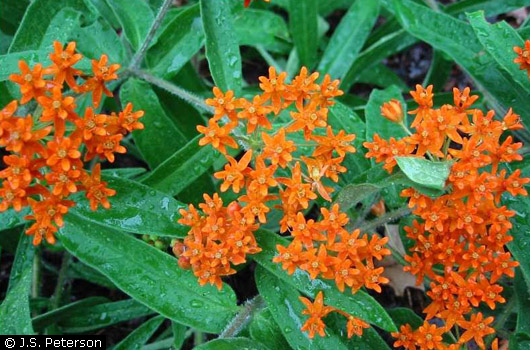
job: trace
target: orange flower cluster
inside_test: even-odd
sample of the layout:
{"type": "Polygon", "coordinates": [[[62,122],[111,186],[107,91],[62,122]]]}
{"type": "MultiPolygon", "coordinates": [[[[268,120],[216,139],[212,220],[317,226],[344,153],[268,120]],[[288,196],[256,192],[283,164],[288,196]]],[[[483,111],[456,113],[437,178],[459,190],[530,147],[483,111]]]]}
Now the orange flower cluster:
{"type": "Polygon", "coordinates": [[[280,232],[289,232],[294,239],[288,247],[277,245],[278,255],[273,259],[291,274],[298,268],[308,272],[312,279],[319,277],[334,279],[341,292],[347,285],[354,292],[363,286],[380,291],[380,284],[389,281],[381,276],[383,268],[376,268],[373,263],[391,252],[384,248],[387,238],[361,236],[358,230],[350,233],[343,228],[349,220],[346,214],[340,212],[338,205],[321,209],[322,218],[318,221],[305,218],[304,213],[319,196],[328,201],[333,190],[328,184],[338,181],[339,174],[348,171],[342,164],[347,153],[355,152],[352,142],[356,137],[341,131],[335,134],[327,122],[328,108],[334,104],[332,98],[343,94],[338,90],[339,80],[332,81],[327,74],[318,85],[318,73],[309,74],[305,66],[289,85],[285,82],[287,73],[278,73],[271,66],[268,77],[259,77],[262,93],[251,100],[235,98],[233,91],[222,92],[218,87],[213,88],[214,98],[207,99],[206,103],[214,108],[214,114],[206,126],[198,126],[198,130],[205,136],[199,141],[201,145],[210,144],[225,155],[228,161],[223,170],[213,174],[220,182],[221,193],[230,189],[240,197],[225,208],[217,193],[212,197],[205,195],[205,203],[200,206],[201,214],[191,204],[188,210],[181,210],[180,223],[192,227],[187,237],[173,246],[181,266],[191,267],[201,284],[210,283],[222,287],[220,277],[235,273],[231,266],[245,262],[245,254],[260,252],[252,233],[266,222],[274,200],[281,203],[274,206],[284,212],[280,222],[280,232]],[[296,154],[300,146],[311,147],[311,157],[296,154]],[[228,154],[230,147],[235,155],[241,145],[245,150],[237,160],[228,154]],[[272,121],[283,125],[273,130],[272,121]]]}
{"type": "Polygon", "coordinates": [[[323,293],[320,291],[317,295],[313,303],[308,299],[304,297],[299,297],[300,301],[307,307],[301,313],[310,317],[304,324],[300,330],[309,332],[309,337],[312,338],[318,333],[321,337],[325,337],[325,324],[322,319],[332,312],[336,312],[339,313],[347,318],[347,337],[351,338],[354,334],[358,336],[362,336],[364,328],[369,328],[369,324],[343,311],[330,306],[324,306],[323,301],[323,293]]]}
{"type": "Polygon", "coordinates": [[[517,47],[517,46],[513,48],[514,52],[517,53],[518,56],[514,59],[514,63],[516,63],[520,65],[520,69],[523,70],[527,70],[527,72],[530,79],[530,40],[526,40],[524,48],[520,47],[517,47]]]}
{"type": "Polygon", "coordinates": [[[101,204],[105,208],[111,207],[107,197],[115,195],[115,191],[107,188],[106,183],[101,180],[99,163],[90,174],[83,168],[82,150],[86,148],[85,162],[97,157],[114,162],[114,153],[125,153],[126,149],[119,144],[126,133],[144,127],[138,120],[143,115],[143,111],[133,112],[131,103],[119,114],[97,114],[92,107],[87,107],[82,116],[76,113],[76,99],[65,92],[65,84],[73,92],[81,94],[91,92],[93,105],[98,108],[103,93],[113,96],[105,86],[106,82],[117,79],[118,64],[107,65],[107,55],[102,55],[100,61],[92,60],[93,76],[88,76],[73,66],[82,59],[81,54],[75,52],[75,42],[70,42],[64,49],[62,43],[54,42],[54,52],[50,54],[51,66],[43,67],[40,63],[31,69],[25,61],[19,61],[20,74],[12,74],[9,79],[20,86],[22,105],[34,100],[38,103],[34,113],[25,117],[15,116],[19,103],[15,99],[0,111],[0,146],[13,153],[3,158],[7,168],[0,172],[0,177],[3,181],[0,191],[0,212],[12,207],[18,212],[28,205],[33,213],[25,218],[36,221],[25,233],[34,236],[33,244],[39,245],[43,237],[52,245],[55,241],[54,233],[63,225],[63,217],[75,203],[67,199],[71,194],[84,190],[93,211],[101,204]],[[82,85],[78,85],[77,76],[86,79],[82,85]]]}
{"type": "Polygon", "coordinates": [[[483,337],[494,332],[490,325],[494,318],[483,318],[481,313],[473,314],[473,309],[484,303],[493,310],[497,304],[506,302],[501,294],[504,289],[496,282],[503,276],[514,277],[514,267],[518,265],[504,247],[513,238],[507,233],[512,226],[509,219],[516,214],[498,203],[504,191],[514,195],[528,195],[524,186],[530,179],[520,178],[520,169],[509,175],[504,169],[500,170],[500,164],[523,159],[516,151],[523,145],[514,141],[511,136],[501,139],[504,131],[522,128],[519,117],[510,110],[501,120],[495,120],[493,110],[486,113],[471,107],[478,97],[471,95],[469,87],[463,90],[454,89],[454,105],[445,105],[437,109],[433,109],[432,85],[425,89],[418,85],[411,94],[420,107],[410,113],[416,116],[412,124],[416,132],[399,140],[391,139],[387,142],[374,134],[374,141],[364,143],[369,150],[366,157],[373,157],[390,172],[396,164],[394,156],[428,157],[440,161],[453,161],[452,168],[446,184],[446,193],[436,198],[431,198],[412,188],[403,191],[401,195],[409,198],[409,206],[421,220],[415,220],[412,227],[406,227],[407,236],[417,242],[405,260],[410,264],[403,269],[417,276],[418,284],[427,276],[431,281],[429,295],[433,302],[424,310],[427,320],[437,317],[445,321],[445,326],[441,328],[425,323],[423,327],[413,333],[408,325],[401,328],[396,345],[411,350],[418,349],[445,349],[441,336],[457,325],[465,329],[458,342],[464,344],[473,338],[481,348],[485,347],[483,337]],[[435,265],[443,265],[443,271],[437,272],[435,265]]]}

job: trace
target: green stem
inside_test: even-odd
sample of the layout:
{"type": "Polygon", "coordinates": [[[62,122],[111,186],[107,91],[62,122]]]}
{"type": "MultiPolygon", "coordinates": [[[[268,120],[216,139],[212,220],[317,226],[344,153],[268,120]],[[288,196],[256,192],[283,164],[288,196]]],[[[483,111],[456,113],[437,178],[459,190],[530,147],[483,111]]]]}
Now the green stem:
{"type": "Polygon", "coordinates": [[[362,232],[366,232],[371,231],[385,224],[400,218],[407,215],[411,213],[412,210],[406,206],[405,206],[388,213],[374,220],[367,223],[359,228],[362,232]]]}
{"type": "Polygon", "coordinates": [[[56,310],[60,305],[63,289],[67,274],[68,268],[70,264],[72,257],[69,252],[65,252],[63,256],[61,266],[59,271],[58,278],[55,290],[53,295],[50,300],[50,310],[56,310]]]}
{"type": "Polygon", "coordinates": [[[204,333],[198,330],[194,332],[194,345],[197,346],[198,346],[204,343],[204,333]]]}
{"type": "MultiPolygon", "coordinates": [[[[498,316],[497,317],[493,325],[493,326],[497,332],[502,328],[508,319],[517,303],[515,298],[511,298],[508,302],[503,309],[502,313],[498,316]]],[[[486,345],[486,348],[490,348],[491,344],[495,338],[495,334],[492,334],[487,336],[485,341],[486,345]]]]}
{"type": "Polygon", "coordinates": [[[266,306],[264,299],[261,295],[258,295],[252,299],[247,301],[243,306],[241,310],[232,320],[219,336],[219,338],[228,338],[236,336],[247,324],[251,321],[254,314],[262,309],[266,306]]]}
{"type": "Polygon", "coordinates": [[[262,45],[256,45],[255,47],[256,49],[260,54],[269,66],[273,66],[276,70],[276,71],[280,72],[284,71],[282,68],[274,58],[270,55],[268,51],[264,49],[262,45]]]}
{"type": "Polygon", "coordinates": [[[435,11],[440,12],[440,9],[436,0],[424,0],[425,2],[429,7],[435,11]]]}
{"type": "Polygon", "coordinates": [[[215,110],[210,106],[206,105],[202,98],[184,89],[166,81],[141,70],[131,68],[130,70],[131,74],[139,78],[144,80],[149,83],[167,91],[206,112],[213,114],[215,110]]]}
{"type": "Polygon", "coordinates": [[[156,33],[169,9],[170,5],[172,4],[173,0],[164,0],[164,1],[159,10],[157,15],[152,24],[144,40],[140,49],[136,52],[131,61],[130,66],[131,69],[135,69],[138,68],[146,53],[156,33]]]}

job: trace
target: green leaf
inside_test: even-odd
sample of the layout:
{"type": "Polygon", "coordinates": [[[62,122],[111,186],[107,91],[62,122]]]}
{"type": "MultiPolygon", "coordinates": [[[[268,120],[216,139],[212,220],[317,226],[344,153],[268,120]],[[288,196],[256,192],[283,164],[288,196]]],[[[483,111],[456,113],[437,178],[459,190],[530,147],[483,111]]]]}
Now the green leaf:
{"type": "MultiPolygon", "coordinates": [[[[69,8],[78,11],[84,15],[84,19],[88,22],[95,19],[96,11],[92,5],[88,5],[84,0],[57,0],[53,1],[45,0],[33,0],[30,4],[22,20],[9,49],[9,53],[24,51],[42,48],[49,27],[53,22],[60,24],[59,19],[56,19],[56,15],[64,9],[69,8]]],[[[51,48],[46,47],[47,52],[51,50],[51,48]]],[[[67,26],[70,24],[65,22],[64,25],[67,26]]],[[[58,34],[62,35],[59,31],[58,34]]]]}
{"type": "Polygon", "coordinates": [[[338,26],[335,30],[328,44],[318,67],[318,71],[329,74],[333,78],[337,78],[341,79],[347,72],[352,64],[355,60],[379,15],[380,4],[380,0],[356,0],[351,6],[348,11],[342,18],[338,26]]]}
{"type": "Polygon", "coordinates": [[[391,85],[395,85],[399,87],[403,92],[408,92],[410,89],[406,84],[393,70],[389,68],[383,63],[380,63],[362,72],[358,78],[358,82],[361,83],[371,84],[379,87],[384,88],[391,85]]]}
{"type": "Polygon", "coordinates": [[[301,314],[305,307],[299,299],[300,294],[294,287],[278,278],[260,265],[256,270],[256,282],[260,293],[265,299],[274,319],[292,348],[297,349],[328,349],[345,350],[348,348],[342,343],[341,338],[327,330],[325,338],[317,336],[311,339],[305,333],[301,331],[301,327],[308,317],[301,314]]]}
{"type": "Polygon", "coordinates": [[[522,274],[521,269],[517,267],[516,271],[516,275],[514,281],[514,285],[515,293],[518,305],[517,320],[517,324],[516,331],[519,333],[523,333],[530,339],[530,292],[529,293],[530,280],[526,280],[522,274]]]}
{"type": "Polygon", "coordinates": [[[405,119],[403,124],[407,125],[406,114],[406,106],[402,98],[401,91],[398,87],[393,85],[383,90],[374,89],[370,95],[365,111],[366,127],[366,139],[371,141],[376,133],[383,139],[388,139],[392,137],[398,139],[407,135],[407,134],[401,125],[388,120],[381,115],[381,108],[384,103],[388,102],[392,99],[396,99],[400,101],[402,106],[405,119]]]}
{"type": "Polygon", "coordinates": [[[215,339],[204,344],[198,346],[193,349],[196,350],[232,350],[241,349],[264,350],[272,350],[274,349],[269,349],[262,344],[256,341],[246,338],[226,338],[224,339],[215,339]]]}
{"type": "Polygon", "coordinates": [[[63,332],[72,334],[93,331],[98,329],[107,327],[111,325],[149,315],[154,313],[154,311],[140,303],[132,299],[129,299],[121,301],[104,303],[76,309],[71,312],[66,318],[62,318],[58,323],[63,332]]]}
{"type": "Polygon", "coordinates": [[[346,211],[354,207],[359,203],[366,199],[372,195],[377,193],[383,189],[379,186],[368,183],[364,183],[360,184],[350,184],[343,187],[338,193],[333,203],[339,204],[341,211],[345,212],[346,211]]]}
{"type": "Polygon", "coordinates": [[[162,315],[183,324],[211,333],[220,333],[238,310],[234,293],[230,287],[225,284],[221,292],[211,285],[200,287],[196,278],[190,270],[183,270],[179,267],[175,258],[127,234],[96,223],[87,221],[72,213],[65,217],[65,226],[57,233],[64,247],[83,262],[97,270],[107,277],[125,293],[162,315]]]}
{"type": "Polygon", "coordinates": [[[503,199],[502,203],[507,206],[510,210],[514,210],[517,214],[510,219],[514,227],[509,231],[513,238],[512,242],[508,243],[508,248],[513,255],[515,260],[519,262],[521,270],[526,280],[530,282],[530,212],[530,199],[527,197],[518,196],[517,198],[507,195],[503,199]]]}
{"type": "MultiPolygon", "coordinates": [[[[530,100],[527,93],[501,68],[490,54],[484,51],[471,26],[464,22],[442,13],[433,11],[426,7],[417,4],[409,0],[394,0],[397,18],[405,29],[418,38],[425,41],[436,49],[441,50],[450,56],[473,78],[483,91],[489,103],[502,115],[509,107],[513,107],[516,113],[522,113],[530,109],[530,100]]],[[[523,121],[528,125],[529,121],[525,119],[523,121]]]]}
{"type": "Polygon", "coordinates": [[[311,69],[315,62],[317,54],[318,42],[318,23],[317,19],[318,11],[317,0],[290,0],[289,5],[289,22],[291,33],[301,64],[311,69]]]}
{"type": "Polygon", "coordinates": [[[179,350],[181,349],[183,345],[186,338],[186,333],[187,327],[183,325],[173,321],[171,325],[174,341],[173,340],[173,345],[174,349],[179,350]]]}
{"type": "Polygon", "coordinates": [[[134,51],[137,51],[141,46],[154,20],[154,15],[150,7],[145,1],[139,0],[107,0],[109,4],[112,8],[121,25],[125,35],[132,47],[134,51]]]}
{"type": "Polygon", "coordinates": [[[151,172],[141,181],[145,184],[173,196],[178,194],[197,179],[211,167],[215,161],[219,159],[222,155],[210,146],[199,146],[198,141],[202,136],[197,136],[182,148],[180,149],[159,166],[151,172]]]}
{"type": "Polygon", "coordinates": [[[126,83],[122,85],[119,93],[123,103],[132,102],[135,110],[144,110],[145,114],[141,121],[146,128],[142,130],[137,130],[133,132],[133,137],[137,146],[148,164],[153,169],[160,165],[176,151],[186,144],[187,139],[171,120],[165,113],[156,95],[148,83],[137,79],[128,79],[126,83]]]}
{"type": "Polygon", "coordinates": [[[4,0],[2,3],[2,11],[0,11],[0,31],[10,36],[14,35],[22,19],[27,7],[31,1],[28,0],[4,0]]]}
{"type": "Polygon", "coordinates": [[[102,175],[108,177],[115,177],[119,178],[132,179],[136,177],[145,173],[147,171],[143,168],[138,167],[136,168],[117,168],[103,169],[102,171],[102,175]]]}
{"type": "Polygon", "coordinates": [[[107,54],[110,63],[120,63],[123,67],[126,62],[127,64],[125,47],[114,29],[105,21],[101,19],[95,20],[95,22],[88,26],[77,28],[72,32],[72,39],[76,41],[77,43],[76,49],[86,57],[92,59],[99,59],[102,54],[107,54]]]}
{"type": "Polygon", "coordinates": [[[479,11],[467,15],[478,39],[486,51],[490,53],[500,66],[504,68],[510,75],[526,92],[526,94],[530,94],[530,83],[527,72],[519,69],[519,65],[512,62],[517,55],[513,51],[514,46],[524,47],[524,41],[519,35],[516,30],[507,23],[503,21],[491,25],[485,20],[483,11],[479,11]]]}
{"type": "Polygon", "coordinates": [[[203,25],[200,16],[199,4],[195,4],[179,12],[165,28],[161,33],[156,43],[147,51],[146,59],[151,73],[161,77],[168,78],[174,75],[201,49],[204,44],[205,39],[203,25]]]}
{"type": "Polygon", "coordinates": [[[433,162],[424,158],[414,157],[395,157],[397,163],[400,168],[411,181],[425,187],[440,190],[444,188],[446,180],[449,175],[452,164],[452,162],[448,161],[433,162]]]}
{"type": "Polygon", "coordinates": [[[82,263],[78,262],[74,262],[69,265],[69,269],[67,271],[67,277],[71,279],[81,279],[97,285],[103,286],[109,289],[117,289],[117,287],[106,277],[100,273],[96,270],[82,263]]]}
{"type": "Polygon", "coordinates": [[[234,17],[234,26],[240,45],[257,46],[261,46],[267,50],[274,52],[284,53],[289,52],[291,45],[288,43],[290,40],[288,27],[284,19],[279,15],[271,11],[255,9],[250,8],[240,12],[234,17]]]}
{"type": "Polygon", "coordinates": [[[0,212],[0,222],[2,223],[2,227],[0,231],[7,230],[26,223],[27,221],[23,217],[29,214],[29,208],[26,207],[21,210],[21,212],[17,212],[11,208],[4,212],[0,212]]]}
{"type": "Polygon", "coordinates": [[[31,321],[29,302],[29,295],[32,279],[33,258],[35,249],[32,243],[32,237],[24,235],[19,241],[14,263],[11,270],[8,289],[5,297],[0,307],[0,334],[5,335],[30,335],[34,334],[31,321]]]}
{"type": "Polygon", "coordinates": [[[112,350],[132,350],[141,349],[144,344],[148,341],[164,320],[164,316],[156,316],[147,321],[140,326],[132,332],[124,339],[117,344],[112,350]]]}
{"type": "Polygon", "coordinates": [[[103,297],[90,297],[65,305],[59,308],[37,316],[32,319],[33,326],[35,330],[39,331],[49,326],[57,323],[64,319],[83,312],[89,312],[94,306],[105,303],[108,303],[108,299],[103,297]]]}
{"type": "Polygon", "coordinates": [[[434,50],[432,59],[431,64],[422,84],[424,86],[433,85],[433,92],[441,92],[445,85],[452,72],[454,62],[446,57],[444,53],[438,50],[434,50]]]}
{"type": "Polygon", "coordinates": [[[151,234],[165,236],[185,236],[189,229],[177,223],[179,216],[178,210],[185,206],[173,198],[156,190],[136,182],[122,178],[110,177],[104,177],[104,181],[108,182],[108,187],[117,191],[116,195],[108,198],[111,204],[111,209],[100,208],[96,211],[92,211],[87,199],[78,199],[76,207],[72,208],[70,212],[81,216],[95,223],[104,225],[109,228],[140,234],[151,234]]]}
{"type": "Polygon", "coordinates": [[[250,325],[249,326],[249,331],[252,339],[258,341],[272,349],[288,349],[289,346],[278,325],[273,318],[271,311],[267,308],[266,308],[254,316],[250,325]]]}
{"type": "Polygon", "coordinates": [[[289,275],[282,269],[281,264],[276,264],[271,261],[276,254],[276,245],[287,245],[289,241],[272,232],[264,230],[257,230],[255,235],[260,247],[262,248],[262,252],[251,256],[257,263],[282,280],[290,284],[298,290],[311,297],[315,297],[318,291],[323,291],[326,305],[334,306],[357,317],[388,331],[396,331],[395,326],[383,307],[368,294],[363,291],[359,291],[353,295],[349,292],[340,292],[336,287],[332,281],[323,280],[319,279],[311,280],[309,276],[305,271],[297,270],[293,275],[289,275]]]}
{"type": "Polygon", "coordinates": [[[200,0],[201,15],[206,37],[206,56],[214,83],[218,87],[223,91],[233,90],[238,97],[242,84],[242,65],[237,36],[236,36],[230,7],[229,0],[200,0]]]}
{"type": "Polygon", "coordinates": [[[8,80],[10,74],[19,74],[19,69],[18,64],[19,60],[25,60],[31,68],[37,63],[42,62],[40,63],[46,64],[50,62],[48,57],[49,53],[48,51],[40,50],[31,50],[27,51],[5,54],[0,56],[0,81],[4,81],[8,80]]]}
{"type": "Polygon", "coordinates": [[[415,312],[410,309],[398,307],[400,308],[396,308],[390,309],[387,311],[392,318],[397,327],[402,327],[400,326],[408,324],[413,328],[411,329],[416,329],[420,327],[424,322],[422,318],[418,316],[415,312]]]}

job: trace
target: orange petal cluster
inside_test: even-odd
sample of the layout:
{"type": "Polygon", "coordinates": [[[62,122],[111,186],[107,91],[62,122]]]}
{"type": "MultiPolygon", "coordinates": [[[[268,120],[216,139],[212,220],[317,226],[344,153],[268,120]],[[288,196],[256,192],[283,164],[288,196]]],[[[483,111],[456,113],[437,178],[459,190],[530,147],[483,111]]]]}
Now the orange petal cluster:
{"type": "Polygon", "coordinates": [[[100,91],[112,96],[111,92],[104,86],[106,82],[117,79],[118,64],[107,66],[107,58],[104,54],[99,61],[93,60],[93,77],[73,67],[83,56],[75,52],[76,42],[70,42],[65,49],[61,43],[54,41],[54,52],[50,53],[51,66],[45,68],[39,62],[31,69],[25,61],[19,61],[20,74],[12,74],[9,79],[20,86],[21,98],[20,103],[25,104],[33,100],[39,105],[33,115],[17,116],[18,100],[12,101],[0,111],[0,146],[12,153],[2,159],[7,167],[0,172],[2,183],[0,190],[0,212],[12,207],[17,211],[29,206],[32,212],[27,218],[35,221],[25,233],[34,236],[33,243],[39,245],[43,237],[52,245],[55,241],[55,233],[63,224],[63,217],[76,202],[66,199],[75,192],[85,191],[92,210],[96,210],[99,205],[109,209],[110,204],[107,198],[114,195],[115,191],[106,187],[106,183],[101,180],[100,165],[96,165],[90,175],[84,168],[85,162],[96,157],[114,162],[114,153],[125,153],[126,149],[119,144],[125,134],[144,127],[138,120],[143,115],[143,111],[133,112],[131,103],[119,114],[99,114],[91,107],[87,107],[82,116],[77,113],[76,99],[72,93],[92,93],[93,106],[99,106],[102,95],[100,91]],[[78,85],[78,77],[85,79],[85,83],[78,85]]]}
{"type": "Polygon", "coordinates": [[[414,240],[415,244],[405,258],[409,265],[403,268],[416,276],[419,284],[426,275],[431,280],[428,295],[433,301],[424,310],[427,321],[436,317],[446,322],[442,331],[432,329],[432,325],[425,324],[424,329],[411,334],[406,327],[397,335],[397,346],[403,346],[408,349],[445,349],[436,342],[423,342],[424,334],[430,334],[429,338],[437,339],[457,325],[465,329],[459,340],[462,345],[473,338],[480,347],[484,348],[483,337],[494,332],[490,325],[492,318],[482,319],[482,313],[475,313],[474,309],[483,305],[495,310],[496,304],[506,302],[502,295],[503,289],[497,282],[503,276],[513,277],[516,263],[504,246],[513,239],[508,233],[512,226],[510,219],[516,213],[499,204],[502,194],[507,192],[513,195],[527,195],[524,185],[529,183],[530,179],[521,178],[519,169],[509,175],[503,164],[523,159],[516,151],[523,146],[511,137],[501,138],[504,131],[522,128],[519,117],[510,110],[502,119],[496,121],[493,110],[486,113],[471,107],[478,97],[471,95],[469,87],[463,90],[454,89],[454,104],[433,108],[432,85],[425,89],[419,86],[411,94],[420,107],[410,113],[416,116],[412,126],[416,132],[400,140],[387,141],[377,138],[364,144],[371,151],[366,155],[384,163],[390,173],[395,164],[394,155],[404,155],[422,157],[426,155],[436,160],[453,162],[444,194],[436,198],[429,197],[412,188],[403,191],[401,195],[409,198],[409,206],[418,218],[411,227],[404,227],[408,237],[414,240]],[[434,266],[443,266],[442,271],[435,270],[434,266]]]}
{"type": "Polygon", "coordinates": [[[299,297],[300,301],[306,306],[306,309],[302,311],[302,314],[310,316],[309,317],[301,328],[302,331],[308,331],[311,339],[317,334],[323,338],[325,335],[325,324],[322,319],[332,312],[336,312],[346,317],[347,319],[347,337],[351,338],[354,334],[358,336],[362,336],[364,328],[369,328],[369,324],[343,311],[330,306],[325,306],[323,303],[323,294],[321,290],[315,298],[313,303],[308,299],[304,297],[299,297]]]}
{"type": "Polygon", "coordinates": [[[526,40],[524,46],[525,47],[519,47],[517,46],[513,48],[514,52],[518,55],[517,56],[514,60],[514,63],[516,63],[520,65],[520,69],[522,70],[526,70],[528,74],[528,75],[530,79],[530,40],[526,40]]]}

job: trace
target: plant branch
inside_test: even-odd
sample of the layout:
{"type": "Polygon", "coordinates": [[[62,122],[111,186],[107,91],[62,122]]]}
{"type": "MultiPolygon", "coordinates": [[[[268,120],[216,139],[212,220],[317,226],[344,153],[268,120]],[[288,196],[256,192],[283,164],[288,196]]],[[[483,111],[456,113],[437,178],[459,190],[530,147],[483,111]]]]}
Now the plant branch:
{"type": "Polygon", "coordinates": [[[265,302],[262,296],[258,295],[252,299],[247,301],[243,306],[242,310],[236,315],[219,336],[219,338],[228,338],[236,336],[252,319],[253,315],[265,307],[265,302]]]}
{"type": "Polygon", "coordinates": [[[50,300],[50,310],[54,310],[58,308],[60,304],[63,289],[67,274],[67,271],[71,261],[72,257],[70,253],[65,252],[63,256],[61,266],[59,271],[58,278],[54,293],[50,300]]]}
{"type": "Polygon", "coordinates": [[[129,70],[131,74],[152,84],[158,87],[167,91],[191,104],[204,111],[212,114],[214,113],[214,109],[204,103],[203,99],[196,95],[184,89],[164,80],[154,76],[142,70],[130,68],[129,70]]]}
{"type": "Polygon", "coordinates": [[[366,232],[371,231],[387,223],[395,220],[407,215],[411,213],[412,210],[406,206],[405,206],[388,213],[374,220],[367,223],[359,228],[362,232],[366,232]]]}
{"type": "Polygon", "coordinates": [[[152,24],[139,50],[135,54],[132,59],[130,64],[130,68],[134,69],[138,68],[146,53],[156,33],[169,9],[170,5],[171,5],[173,0],[164,0],[164,1],[159,10],[157,15],[152,24]]]}

